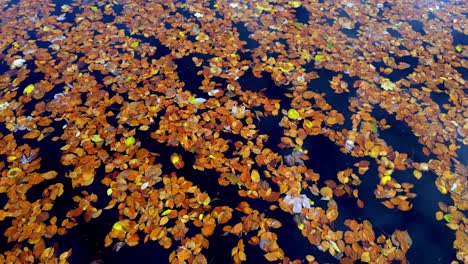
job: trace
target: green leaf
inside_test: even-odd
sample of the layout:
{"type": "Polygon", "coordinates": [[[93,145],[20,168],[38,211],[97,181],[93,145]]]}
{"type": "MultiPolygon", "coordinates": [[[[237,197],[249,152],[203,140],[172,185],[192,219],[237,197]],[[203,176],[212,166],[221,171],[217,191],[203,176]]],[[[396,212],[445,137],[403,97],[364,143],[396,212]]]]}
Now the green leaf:
{"type": "Polygon", "coordinates": [[[130,147],[134,145],[136,140],[135,139],[133,136],[131,136],[125,139],[125,145],[128,147],[130,147]]]}
{"type": "Polygon", "coordinates": [[[32,84],[28,84],[30,85],[27,85],[23,91],[25,94],[30,94],[35,88],[36,87],[32,84]]]}
{"type": "Polygon", "coordinates": [[[96,134],[91,137],[91,141],[96,142],[94,143],[99,143],[105,141],[99,136],[101,135],[96,134]]]}
{"type": "Polygon", "coordinates": [[[384,80],[384,81],[381,86],[382,88],[383,89],[387,91],[392,91],[396,89],[397,87],[397,85],[389,80],[384,80]]]}
{"type": "Polygon", "coordinates": [[[172,209],[168,209],[164,211],[161,213],[161,216],[165,216],[172,212],[172,209]]]}
{"type": "Polygon", "coordinates": [[[461,53],[462,51],[462,47],[459,45],[458,44],[455,48],[457,52],[461,53]]]}
{"type": "Polygon", "coordinates": [[[329,49],[333,48],[333,45],[329,43],[328,44],[327,42],[326,47],[329,49]]]}
{"type": "Polygon", "coordinates": [[[99,8],[95,6],[91,6],[90,9],[93,11],[95,11],[99,8]]]}
{"type": "Polygon", "coordinates": [[[444,218],[449,224],[450,222],[450,221],[453,216],[452,214],[446,214],[445,213],[444,218]]]}

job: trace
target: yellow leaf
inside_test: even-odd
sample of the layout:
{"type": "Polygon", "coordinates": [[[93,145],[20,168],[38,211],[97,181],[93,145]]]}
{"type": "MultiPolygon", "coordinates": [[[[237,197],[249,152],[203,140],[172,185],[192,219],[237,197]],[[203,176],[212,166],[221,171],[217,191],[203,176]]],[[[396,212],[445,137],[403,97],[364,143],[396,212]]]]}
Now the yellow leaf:
{"type": "Polygon", "coordinates": [[[330,188],[326,186],[320,189],[320,193],[323,197],[321,198],[325,200],[330,200],[333,196],[333,190],[330,188]]]}
{"type": "Polygon", "coordinates": [[[104,141],[100,136],[99,134],[96,134],[91,137],[91,141],[96,142],[94,143],[99,143],[104,141]]]}
{"type": "Polygon", "coordinates": [[[40,176],[43,176],[41,177],[47,180],[52,179],[53,179],[59,174],[55,171],[51,171],[44,173],[40,176]]]}
{"type": "Polygon", "coordinates": [[[30,84],[26,86],[23,91],[25,94],[30,94],[35,88],[36,87],[32,84],[30,84]]]}
{"type": "Polygon", "coordinates": [[[179,162],[180,160],[180,156],[178,154],[174,153],[175,154],[172,154],[170,159],[173,164],[175,164],[179,162]]]}
{"type": "Polygon", "coordinates": [[[299,118],[300,117],[299,112],[295,109],[289,109],[287,114],[290,119],[295,120],[299,118]]]}
{"type": "Polygon", "coordinates": [[[266,254],[264,254],[264,257],[269,261],[274,261],[278,260],[278,258],[277,254],[276,254],[272,252],[266,254]]]}
{"type": "Polygon", "coordinates": [[[168,224],[169,218],[166,216],[165,216],[161,218],[160,221],[160,225],[165,225],[167,222],[168,224]]]}
{"type": "Polygon", "coordinates": [[[135,139],[133,136],[131,136],[125,139],[125,145],[128,147],[130,147],[134,145],[136,140],[135,139]]]}
{"type": "Polygon", "coordinates": [[[116,222],[113,226],[113,229],[115,229],[119,231],[123,231],[123,227],[121,223],[120,222],[116,222]]]}
{"type": "Polygon", "coordinates": [[[161,216],[165,216],[172,212],[172,210],[170,209],[168,209],[164,211],[161,213],[161,216]]]}
{"type": "Polygon", "coordinates": [[[373,147],[370,154],[370,157],[375,158],[377,158],[379,154],[379,148],[377,147],[373,147]]]}
{"type": "Polygon", "coordinates": [[[418,170],[414,170],[413,173],[414,177],[419,180],[420,179],[422,178],[422,172],[418,170]]]}
{"type": "Polygon", "coordinates": [[[380,182],[382,183],[380,184],[384,184],[383,185],[387,183],[387,182],[391,180],[391,176],[385,176],[383,177],[382,177],[380,182]]]}
{"type": "Polygon", "coordinates": [[[231,252],[231,256],[233,256],[237,254],[238,252],[238,247],[237,246],[233,248],[232,248],[231,252]]]}
{"type": "Polygon", "coordinates": [[[241,251],[240,251],[238,255],[240,260],[242,261],[246,261],[246,256],[245,252],[241,251]]]}
{"type": "Polygon", "coordinates": [[[252,170],[251,175],[251,177],[252,181],[256,182],[260,182],[260,177],[259,173],[256,169],[252,170]]]}
{"type": "Polygon", "coordinates": [[[209,204],[211,202],[211,198],[209,196],[203,201],[203,205],[205,206],[209,204]]]}
{"type": "Polygon", "coordinates": [[[340,252],[341,252],[341,251],[337,245],[336,242],[332,241],[330,241],[331,246],[332,244],[333,249],[335,249],[335,251],[340,252]]]}

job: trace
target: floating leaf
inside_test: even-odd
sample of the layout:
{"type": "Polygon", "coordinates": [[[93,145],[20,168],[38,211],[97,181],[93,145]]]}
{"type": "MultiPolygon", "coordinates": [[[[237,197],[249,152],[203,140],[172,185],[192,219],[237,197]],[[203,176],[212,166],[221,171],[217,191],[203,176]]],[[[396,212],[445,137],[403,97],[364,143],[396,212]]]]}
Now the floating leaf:
{"type": "Polygon", "coordinates": [[[276,253],[275,252],[272,252],[264,254],[264,257],[269,261],[274,261],[278,260],[278,257],[276,253]]]}
{"type": "Polygon", "coordinates": [[[392,91],[396,89],[397,88],[396,84],[387,79],[381,84],[382,89],[386,90],[387,91],[392,91]]]}
{"type": "Polygon", "coordinates": [[[321,199],[326,200],[330,200],[333,196],[333,192],[331,188],[328,187],[324,187],[320,189],[320,194],[324,197],[321,199]]]}
{"type": "Polygon", "coordinates": [[[136,140],[135,139],[133,136],[129,136],[131,137],[127,137],[125,140],[125,145],[128,147],[130,147],[134,145],[136,140]]]}
{"type": "Polygon", "coordinates": [[[324,55],[320,54],[316,54],[314,58],[314,61],[317,62],[321,61],[324,57],[324,55]]]}
{"type": "Polygon", "coordinates": [[[290,119],[295,120],[300,118],[300,116],[299,112],[295,109],[289,109],[287,113],[287,115],[290,119]]]}
{"type": "Polygon", "coordinates": [[[420,179],[422,178],[422,172],[418,170],[414,170],[413,173],[414,177],[419,180],[420,179]]]}
{"type": "Polygon", "coordinates": [[[104,141],[100,136],[99,134],[96,134],[91,137],[91,141],[96,142],[94,143],[99,143],[104,141]]]}
{"type": "Polygon", "coordinates": [[[7,177],[10,178],[16,178],[19,174],[21,171],[21,169],[19,168],[14,168],[10,169],[7,173],[7,177]]]}
{"type": "Polygon", "coordinates": [[[361,261],[367,263],[369,263],[371,261],[370,258],[370,253],[368,252],[363,252],[361,255],[361,261]]]}
{"type": "Polygon", "coordinates": [[[290,62],[284,63],[286,62],[283,62],[279,63],[279,69],[283,72],[289,72],[294,69],[294,64],[290,62]]]}
{"type": "Polygon", "coordinates": [[[340,252],[341,252],[341,251],[337,245],[335,241],[330,241],[330,243],[335,251],[340,252]]]}
{"type": "Polygon", "coordinates": [[[260,182],[260,177],[259,173],[256,169],[252,170],[251,175],[251,177],[252,181],[256,182],[260,182]]]}
{"type": "Polygon", "coordinates": [[[22,137],[25,139],[33,139],[38,137],[42,134],[41,133],[39,130],[35,129],[27,133],[22,137]]]}
{"type": "Polygon", "coordinates": [[[23,66],[26,61],[25,59],[19,58],[20,59],[15,59],[12,64],[11,67],[12,69],[17,68],[19,68],[23,66]]]}
{"type": "Polygon", "coordinates": [[[139,42],[137,41],[135,41],[131,43],[130,47],[133,48],[137,48],[139,46],[139,42]]]}
{"type": "Polygon", "coordinates": [[[205,98],[196,98],[192,96],[190,98],[189,96],[188,102],[192,104],[199,104],[203,103],[207,101],[205,98]]]}
{"type": "Polygon", "coordinates": [[[181,156],[179,154],[175,153],[173,153],[170,158],[171,163],[177,168],[179,169],[183,168],[185,164],[184,165],[184,161],[183,161],[181,156]]]}
{"type": "Polygon", "coordinates": [[[453,216],[452,214],[446,214],[442,217],[449,223],[450,223],[450,221],[453,216]]]}
{"type": "Polygon", "coordinates": [[[290,3],[293,8],[297,8],[301,6],[303,4],[299,1],[291,1],[290,0],[289,5],[290,3]]]}
{"type": "Polygon", "coordinates": [[[121,223],[120,222],[116,222],[113,226],[112,228],[119,231],[123,231],[123,227],[121,223]]]}
{"type": "Polygon", "coordinates": [[[33,84],[30,84],[26,86],[23,91],[25,94],[29,94],[34,91],[35,87],[33,84]]]}
{"type": "Polygon", "coordinates": [[[391,180],[391,176],[385,176],[383,177],[382,177],[380,181],[381,183],[381,184],[385,185],[387,182],[391,180]]]}
{"type": "Polygon", "coordinates": [[[53,179],[57,177],[56,176],[59,174],[55,171],[50,171],[45,173],[44,173],[40,176],[43,176],[41,177],[47,180],[53,179]]]}
{"type": "Polygon", "coordinates": [[[165,216],[172,212],[172,210],[170,209],[168,209],[164,211],[161,213],[161,216],[165,216]]]}

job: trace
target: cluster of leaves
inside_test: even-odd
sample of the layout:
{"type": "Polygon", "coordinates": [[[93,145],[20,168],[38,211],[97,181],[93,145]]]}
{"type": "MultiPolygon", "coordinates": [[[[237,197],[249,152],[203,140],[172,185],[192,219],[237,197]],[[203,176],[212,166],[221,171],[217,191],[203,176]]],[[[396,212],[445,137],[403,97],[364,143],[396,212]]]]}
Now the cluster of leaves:
{"type": "MultiPolygon", "coordinates": [[[[468,208],[466,184],[467,167],[458,159],[457,150],[467,144],[465,80],[456,68],[466,68],[466,46],[454,44],[449,31],[462,31],[466,21],[460,6],[444,2],[444,9],[434,8],[436,1],[424,1],[410,6],[402,2],[389,7],[372,1],[325,1],[321,3],[302,1],[143,1],[82,1],[57,6],[51,1],[22,1],[2,4],[0,54],[6,70],[0,73],[0,172],[0,194],[8,197],[0,212],[1,225],[8,225],[4,233],[11,247],[0,255],[0,263],[66,263],[73,251],[52,245],[53,236],[62,236],[79,224],[97,219],[107,210],[117,210],[119,218],[111,224],[101,243],[117,251],[122,247],[153,241],[170,251],[170,263],[208,263],[203,251],[209,248],[209,238],[218,232],[239,238],[231,251],[233,262],[247,261],[246,246],[260,247],[267,261],[300,263],[301,259],[291,260],[280,246],[275,230],[282,227],[280,220],[269,216],[270,211],[279,210],[290,214],[303,236],[313,245],[344,263],[359,261],[370,263],[404,262],[412,241],[409,232],[396,229],[391,235],[376,234],[371,221],[343,220],[347,230],[338,230],[333,224],[339,219],[339,197],[352,197],[361,209],[366,205],[359,197],[359,188],[370,167],[375,165],[378,179],[374,193],[383,205],[381,210],[412,210],[413,189],[421,177],[432,172],[438,176],[434,184],[442,194],[450,194],[454,205],[439,204],[435,217],[455,232],[454,248],[460,261],[468,262],[466,220],[463,211],[468,208]],[[340,147],[342,152],[359,161],[329,178],[316,172],[308,164],[309,154],[305,141],[321,134],[340,147]],[[406,153],[396,150],[378,134],[392,127],[385,118],[379,120],[371,114],[377,106],[408,124],[423,146],[427,160],[411,160],[406,153]],[[188,174],[201,171],[213,173],[220,189],[237,188],[238,200],[234,206],[222,200],[213,205],[214,195],[202,190],[188,174]],[[42,162],[49,143],[60,144],[60,163],[52,169],[42,162]],[[248,74],[258,78],[270,78],[279,87],[252,87],[240,81],[248,74]],[[323,69],[337,73],[329,80],[329,90],[310,86],[323,69]],[[345,95],[349,104],[341,113],[326,96],[331,93],[345,95]],[[62,214],[57,212],[56,201],[67,195],[71,197],[75,207],[62,214]],[[277,145],[271,147],[272,135],[261,127],[266,120],[276,120],[274,127],[279,136],[277,145]],[[201,83],[185,83],[180,60],[198,71],[191,77],[201,83]],[[407,19],[422,20],[426,26],[423,33],[413,30],[407,19]],[[438,105],[430,96],[444,92],[449,99],[447,104],[438,105]],[[395,171],[415,175],[404,182],[398,182],[395,171]],[[269,211],[260,210],[248,202],[254,200],[266,204],[269,211]],[[166,157],[167,150],[151,148],[155,144],[178,150],[166,157]],[[272,98],[272,89],[284,89],[282,99],[272,98]],[[301,12],[313,14],[302,24],[296,15],[301,12]],[[397,60],[408,57],[417,58],[416,66],[397,60]],[[397,81],[392,72],[412,70],[397,81]],[[96,186],[107,188],[105,197],[93,192],[96,186]],[[40,198],[29,195],[40,187],[40,198]],[[402,38],[393,37],[389,31],[397,31],[402,38]],[[437,19],[426,20],[428,11],[437,19]],[[113,22],[104,22],[104,17],[113,17],[113,22]],[[248,36],[240,35],[241,29],[249,32],[248,36]],[[349,31],[355,32],[357,37],[347,36],[349,31]]],[[[317,263],[315,256],[306,255],[308,263],[317,263]]]]}

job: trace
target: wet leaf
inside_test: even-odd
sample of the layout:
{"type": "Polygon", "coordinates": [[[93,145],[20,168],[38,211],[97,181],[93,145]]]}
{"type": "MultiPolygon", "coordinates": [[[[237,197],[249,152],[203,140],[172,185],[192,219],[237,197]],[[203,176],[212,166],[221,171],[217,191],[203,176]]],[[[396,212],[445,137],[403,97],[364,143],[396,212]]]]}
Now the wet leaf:
{"type": "Polygon", "coordinates": [[[131,137],[127,137],[125,140],[125,145],[128,147],[130,147],[134,145],[136,140],[135,139],[133,136],[129,136],[131,137]]]}
{"type": "Polygon", "coordinates": [[[32,93],[35,89],[35,86],[32,84],[27,85],[24,89],[23,92],[23,93],[28,94],[32,93]]]}
{"type": "Polygon", "coordinates": [[[252,170],[251,175],[251,177],[252,181],[256,182],[260,182],[260,177],[259,173],[256,169],[252,170]]]}
{"type": "Polygon", "coordinates": [[[446,214],[444,215],[443,216],[444,220],[449,223],[452,222],[450,221],[453,216],[452,214],[446,214]]]}
{"type": "Polygon", "coordinates": [[[299,119],[300,117],[300,116],[299,112],[295,109],[289,109],[287,113],[288,117],[293,120],[299,119]]]}

